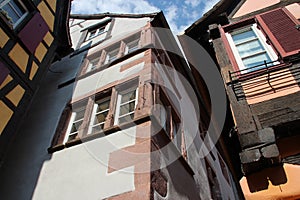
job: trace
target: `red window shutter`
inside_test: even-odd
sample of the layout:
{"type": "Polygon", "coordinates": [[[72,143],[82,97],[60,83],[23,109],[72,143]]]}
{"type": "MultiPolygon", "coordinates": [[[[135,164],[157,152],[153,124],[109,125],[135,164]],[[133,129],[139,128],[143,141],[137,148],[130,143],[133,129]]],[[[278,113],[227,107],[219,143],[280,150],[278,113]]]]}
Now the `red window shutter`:
{"type": "Polygon", "coordinates": [[[294,16],[289,15],[289,11],[281,8],[256,16],[258,22],[267,36],[269,37],[270,41],[280,54],[282,58],[296,54],[300,52],[300,31],[295,28],[297,20],[292,18],[294,16]]]}

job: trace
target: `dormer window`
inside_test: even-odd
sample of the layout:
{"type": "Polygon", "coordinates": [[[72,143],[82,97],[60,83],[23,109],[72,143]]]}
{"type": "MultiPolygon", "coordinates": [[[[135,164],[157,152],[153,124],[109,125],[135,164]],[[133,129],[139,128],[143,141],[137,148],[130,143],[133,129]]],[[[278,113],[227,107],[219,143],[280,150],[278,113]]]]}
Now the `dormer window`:
{"type": "Polygon", "coordinates": [[[105,27],[107,26],[101,26],[101,27],[94,29],[90,30],[88,33],[87,40],[88,38],[88,40],[93,38],[105,32],[105,27]]]}

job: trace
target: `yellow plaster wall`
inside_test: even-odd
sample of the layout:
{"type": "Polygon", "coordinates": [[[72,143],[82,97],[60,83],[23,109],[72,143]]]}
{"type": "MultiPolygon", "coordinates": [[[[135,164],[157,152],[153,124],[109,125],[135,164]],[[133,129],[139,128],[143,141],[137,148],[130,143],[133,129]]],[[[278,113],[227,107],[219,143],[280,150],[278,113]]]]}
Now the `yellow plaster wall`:
{"type": "Polygon", "coordinates": [[[38,69],[38,65],[34,62],[33,62],[30,74],[29,78],[31,81],[34,77],[38,69]]]}
{"type": "Polygon", "coordinates": [[[1,89],[5,86],[11,81],[14,79],[9,75],[8,75],[5,80],[1,83],[0,88],[1,89]]]}
{"type": "Polygon", "coordinates": [[[26,69],[28,61],[29,56],[22,47],[18,44],[16,44],[13,48],[8,54],[9,56],[24,73],[26,72],[26,69]]]}
{"type": "Polygon", "coordinates": [[[8,108],[1,100],[0,103],[0,111],[1,109],[0,116],[0,136],[1,134],[9,121],[13,114],[13,111],[8,108]]]}
{"type": "Polygon", "coordinates": [[[47,0],[47,1],[51,8],[55,13],[56,10],[56,0],[47,0]]]}
{"type": "Polygon", "coordinates": [[[50,47],[54,39],[50,32],[49,32],[45,35],[44,40],[49,47],[50,47]]]}
{"type": "MultiPolygon", "coordinates": [[[[268,183],[268,187],[267,189],[254,192],[251,192],[248,186],[247,178],[243,177],[240,182],[244,195],[246,200],[286,200],[299,199],[300,197],[299,181],[300,179],[300,165],[284,164],[283,168],[286,176],[286,183],[281,184],[277,185],[273,185],[271,181],[269,179],[268,183]]],[[[256,175],[258,176],[262,176],[264,175],[258,174],[256,175]]],[[[263,171],[261,172],[257,172],[259,173],[263,173],[263,171]]]]}
{"type": "Polygon", "coordinates": [[[17,86],[6,95],[7,98],[17,107],[25,92],[25,90],[19,85],[17,86]]]}
{"type": "Polygon", "coordinates": [[[38,6],[38,10],[39,10],[42,16],[46,22],[52,32],[53,32],[54,28],[54,16],[51,12],[49,8],[47,6],[43,0],[38,6]]]}
{"type": "Polygon", "coordinates": [[[47,52],[47,48],[45,47],[43,43],[40,43],[35,52],[35,55],[37,59],[38,59],[41,63],[43,59],[47,52]]]}
{"type": "Polygon", "coordinates": [[[0,37],[1,35],[0,40],[0,46],[2,49],[7,42],[8,42],[9,38],[5,32],[0,28],[0,37]]]}

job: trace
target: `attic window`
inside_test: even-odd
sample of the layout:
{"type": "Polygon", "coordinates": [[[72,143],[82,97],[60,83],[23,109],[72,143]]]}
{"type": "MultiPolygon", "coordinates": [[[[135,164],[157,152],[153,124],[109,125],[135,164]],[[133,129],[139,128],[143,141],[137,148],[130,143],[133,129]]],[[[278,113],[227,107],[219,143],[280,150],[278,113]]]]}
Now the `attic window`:
{"type": "Polygon", "coordinates": [[[105,32],[105,30],[106,26],[102,26],[100,27],[95,29],[89,30],[87,38],[88,40],[94,38],[99,35],[100,35],[105,32]]]}

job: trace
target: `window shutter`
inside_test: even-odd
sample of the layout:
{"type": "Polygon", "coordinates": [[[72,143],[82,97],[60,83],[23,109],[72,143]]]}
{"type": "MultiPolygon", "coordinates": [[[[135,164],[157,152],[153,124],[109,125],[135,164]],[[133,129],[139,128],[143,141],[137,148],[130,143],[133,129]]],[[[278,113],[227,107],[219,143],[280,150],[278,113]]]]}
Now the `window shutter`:
{"type": "Polygon", "coordinates": [[[289,15],[289,11],[283,8],[281,8],[265,13],[261,14],[256,17],[259,24],[269,39],[270,41],[280,54],[282,58],[283,58],[299,53],[300,49],[300,31],[296,29],[297,21],[293,16],[289,15]]]}

